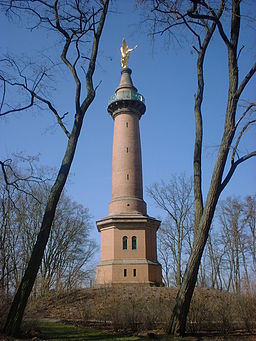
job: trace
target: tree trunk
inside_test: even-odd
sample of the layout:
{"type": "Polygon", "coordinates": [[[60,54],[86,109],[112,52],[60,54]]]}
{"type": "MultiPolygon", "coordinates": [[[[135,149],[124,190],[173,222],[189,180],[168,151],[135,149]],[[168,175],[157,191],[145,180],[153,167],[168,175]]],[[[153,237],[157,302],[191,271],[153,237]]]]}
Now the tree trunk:
{"type": "MultiPolygon", "coordinates": [[[[200,263],[204,248],[206,244],[211,224],[218,200],[221,192],[225,187],[232,175],[222,183],[222,178],[228,155],[235,131],[235,116],[237,107],[237,103],[240,95],[237,91],[238,85],[237,47],[240,27],[240,0],[232,0],[231,34],[229,42],[222,29],[222,26],[218,25],[219,32],[227,47],[228,53],[229,79],[229,88],[224,130],[215,166],[212,174],[212,178],[205,205],[197,229],[195,226],[194,246],[188,262],[181,286],[176,298],[176,301],[169,328],[169,333],[175,335],[185,335],[187,317],[192,297],[196,283],[200,263]]],[[[215,28],[213,23],[211,30],[208,29],[204,43],[208,45],[210,39],[215,28]],[[208,35],[209,40],[205,41],[208,35]]],[[[220,16],[223,10],[223,6],[219,12],[220,16]]],[[[200,125],[196,125],[196,129],[200,129],[200,125]]],[[[196,219],[198,220],[200,213],[200,209],[196,219]]],[[[199,52],[199,58],[203,56],[199,52]]],[[[218,19],[213,22],[217,23],[218,19]]],[[[203,71],[202,67],[199,71],[203,71]]],[[[197,209],[197,204],[194,208],[197,209]]],[[[199,187],[197,192],[199,193],[199,187]]],[[[201,99],[203,94],[202,92],[201,99]]]]}
{"type": "MultiPolygon", "coordinates": [[[[4,329],[4,332],[15,337],[19,332],[23,316],[29,296],[31,292],[41,263],[43,258],[44,252],[49,236],[57,205],[61,194],[67,179],[74,156],[84,117],[85,113],[95,97],[95,91],[93,85],[92,78],[95,70],[95,66],[98,50],[99,43],[103,28],[108,9],[109,0],[101,3],[103,7],[100,18],[98,22],[97,29],[95,28],[90,60],[86,75],[86,83],[87,93],[81,105],[80,99],[81,89],[81,83],[79,79],[75,68],[77,60],[72,66],[66,57],[71,41],[71,39],[67,32],[61,26],[59,21],[57,1],[55,7],[56,27],[60,33],[64,34],[66,42],[61,55],[62,60],[70,70],[76,83],[76,92],[75,97],[76,113],[71,134],[69,134],[69,138],[67,146],[61,166],[55,182],[51,189],[45,210],[40,230],[24,275],[15,296],[10,309],[4,329]]],[[[79,52],[78,57],[81,56],[79,52]]]]}
{"type": "Polygon", "coordinates": [[[51,227],[54,217],[57,205],[62,191],[67,179],[72,162],[75,152],[79,135],[81,129],[82,119],[74,135],[69,139],[67,148],[56,180],[51,190],[43,218],[40,230],[27,267],[24,275],[15,296],[5,324],[4,331],[6,334],[17,336],[19,332],[24,312],[29,296],[31,292],[40,266],[48,239],[51,227]]]}
{"type": "Polygon", "coordinates": [[[176,284],[178,288],[179,288],[181,284],[182,279],[181,278],[181,263],[182,249],[182,245],[183,239],[181,235],[181,231],[182,227],[180,226],[177,227],[178,236],[177,247],[178,247],[177,254],[177,267],[176,284]]]}
{"type": "Polygon", "coordinates": [[[173,335],[185,335],[186,327],[186,322],[192,297],[196,283],[200,264],[205,244],[206,244],[207,238],[215,208],[217,202],[217,198],[212,197],[213,201],[209,206],[209,208],[205,207],[204,213],[202,217],[200,227],[200,231],[204,230],[205,232],[199,234],[188,262],[181,286],[176,299],[176,303],[174,308],[172,317],[168,332],[173,335]]]}
{"type": "Polygon", "coordinates": [[[206,48],[207,48],[210,37],[209,37],[207,42],[201,50],[198,56],[197,67],[197,71],[198,85],[197,94],[195,100],[195,106],[194,110],[195,118],[196,131],[195,131],[194,154],[194,158],[193,162],[194,164],[193,168],[194,180],[194,204],[195,208],[194,229],[194,242],[197,234],[197,230],[203,211],[203,207],[202,184],[202,147],[203,131],[202,118],[201,107],[203,99],[204,85],[204,77],[203,66],[206,48]]]}
{"type": "MultiPolygon", "coordinates": [[[[200,264],[202,256],[207,240],[211,224],[217,203],[221,192],[220,190],[222,177],[227,157],[229,151],[229,147],[233,137],[233,129],[229,131],[225,130],[214,170],[211,183],[206,202],[194,244],[193,249],[188,262],[181,286],[176,298],[176,301],[171,320],[170,325],[168,329],[168,333],[174,335],[185,335],[187,317],[192,297],[196,283],[200,264]]],[[[226,109],[230,111],[230,108],[226,109]]]]}

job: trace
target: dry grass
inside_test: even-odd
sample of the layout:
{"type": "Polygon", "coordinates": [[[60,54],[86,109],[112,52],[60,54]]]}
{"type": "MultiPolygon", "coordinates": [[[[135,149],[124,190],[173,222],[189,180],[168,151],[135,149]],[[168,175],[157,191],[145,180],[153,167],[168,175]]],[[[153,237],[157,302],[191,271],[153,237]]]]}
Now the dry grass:
{"type": "MultiPolygon", "coordinates": [[[[43,298],[35,300],[31,300],[26,311],[26,317],[36,319],[46,318],[70,321],[74,321],[79,324],[118,331],[137,332],[153,330],[164,331],[170,318],[175,299],[178,289],[172,288],[150,287],[141,285],[130,285],[128,286],[116,286],[100,288],[86,289],[82,289],[66,293],[52,293],[43,298]]],[[[248,294],[239,296],[214,290],[204,289],[196,289],[191,305],[187,325],[189,333],[206,333],[226,335],[229,334],[252,334],[256,327],[256,297],[248,294]]]]}
{"type": "Polygon", "coordinates": [[[194,332],[198,332],[203,330],[208,331],[215,331],[225,335],[233,333],[240,330],[251,334],[256,327],[256,296],[249,294],[238,295],[226,292],[216,291],[218,290],[197,289],[194,294],[188,318],[188,330],[194,332]]]}
{"type": "Polygon", "coordinates": [[[111,326],[116,330],[126,328],[133,330],[144,329],[150,329],[159,325],[163,326],[170,316],[172,306],[173,306],[177,290],[173,289],[162,288],[143,286],[131,286],[116,286],[100,288],[78,290],[65,294],[50,295],[39,300],[35,301],[31,301],[27,311],[27,316],[61,319],[64,320],[75,320],[98,325],[111,326]]]}

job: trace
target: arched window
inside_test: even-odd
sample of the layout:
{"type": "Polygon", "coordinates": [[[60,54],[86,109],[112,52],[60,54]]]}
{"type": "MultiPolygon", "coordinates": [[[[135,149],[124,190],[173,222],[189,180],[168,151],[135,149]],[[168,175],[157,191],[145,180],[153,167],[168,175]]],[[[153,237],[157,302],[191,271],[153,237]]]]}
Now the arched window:
{"type": "Polygon", "coordinates": [[[129,237],[125,236],[123,238],[123,250],[127,250],[128,248],[128,238],[129,237]]]}
{"type": "Polygon", "coordinates": [[[133,236],[132,239],[132,250],[136,250],[137,248],[137,240],[136,236],[133,236]]]}

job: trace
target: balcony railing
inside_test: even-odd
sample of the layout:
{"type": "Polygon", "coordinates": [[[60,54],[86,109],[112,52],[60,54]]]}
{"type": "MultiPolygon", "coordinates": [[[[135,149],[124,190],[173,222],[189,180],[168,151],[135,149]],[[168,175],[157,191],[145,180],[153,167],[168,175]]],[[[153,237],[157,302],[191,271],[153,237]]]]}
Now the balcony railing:
{"type": "Polygon", "coordinates": [[[128,90],[121,90],[123,91],[118,91],[118,93],[117,94],[113,94],[110,98],[108,102],[108,106],[109,105],[114,102],[120,100],[132,100],[139,101],[145,104],[145,100],[143,96],[141,94],[128,90]]]}

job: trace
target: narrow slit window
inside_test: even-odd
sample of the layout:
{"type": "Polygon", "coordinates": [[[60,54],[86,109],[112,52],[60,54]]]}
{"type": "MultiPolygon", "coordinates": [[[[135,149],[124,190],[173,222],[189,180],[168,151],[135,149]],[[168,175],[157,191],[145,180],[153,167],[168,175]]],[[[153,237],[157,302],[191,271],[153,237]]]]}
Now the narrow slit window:
{"type": "Polygon", "coordinates": [[[133,277],[136,277],[136,269],[133,269],[133,277]]]}
{"type": "Polygon", "coordinates": [[[124,277],[127,277],[127,269],[124,269],[124,277]]]}
{"type": "Polygon", "coordinates": [[[129,180],[129,174],[127,174],[127,180],[129,180]]]}
{"type": "Polygon", "coordinates": [[[128,146],[126,149],[127,154],[129,150],[128,151],[128,146]]]}
{"type": "Polygon", "coordinates": [[[137,248],[137,240],[136,236],[133,236],[132,239],[132,250],[136,250],[137,248]]]}
{"type": "Polygon", "coordinates": [[[126,122],[126,126],[128,129],[128,122],[126,122]]]}
{"type": "Polygon", "coordinates": [[[128,237],[126,236],[124,236],[122,240],[123,244],[123,250],[127,250],[128,248],[128,237]]]}

